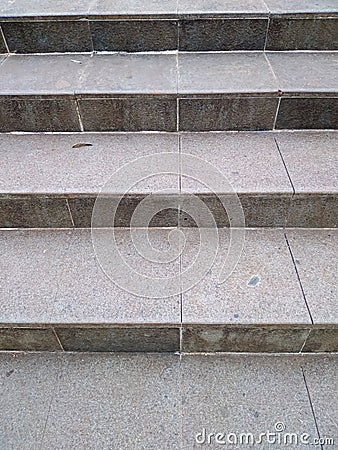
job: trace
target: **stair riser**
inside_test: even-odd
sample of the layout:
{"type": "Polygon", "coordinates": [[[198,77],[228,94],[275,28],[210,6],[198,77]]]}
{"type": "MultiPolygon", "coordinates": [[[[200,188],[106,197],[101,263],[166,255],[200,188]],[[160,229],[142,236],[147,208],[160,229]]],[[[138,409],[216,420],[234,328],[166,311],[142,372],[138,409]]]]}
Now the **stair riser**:
{"type": "Polygon", "coordinates": [[[338,17],[324,17],[320,14],[291,16],[275,15],[256,15],[255,17],[234,15],[226,17],[208,15],[202,18],[173,16],[162,20],[154,17],[110,20],[103,16],[96,20],[89,20],[84,17],[79,20],[69,17],[34,20],[27,18],[4,18],[0,20],[3,36],[0,35],[0,52],[27,53],[66,52],[115,51],[134,52],[182,50],[186,51],[223,51],[246,50],[338,50],[337,30],[338,26],[338,17]]]}
{"type": "MultiPolygon", "coordinates": [[[[238,194],[244,213],[246,227],[291,227],[314,228],[336,228],[338,223],[338,198],[336,194],[243,194],[238,194]]],[[[77,228],[90,228],[92,220],[92,215],[96,197],[74,196],[41,196],[32,194],[28,196],[12,195],[6,195],[0,196],[0,228],[69,228],[73,226],[77,228]]],[[[189,197],[165,198],[154,194],[153,201],[159,213],[155,215],[149,224],[150,217],[146,209],[143,217],[138,217],[137,227],[192,227],[196,226],[195,220],[199,220],[199,227],[209,227],[208,217],[198,215],[194,220],[185,212],[192,209],[195,205],[189,197]],[[181,205],[181,212],[171,206],[174,202],[181,205]]],[[[111,206],[116,204],[115,198],[107,201],[107,212],[103,211],[101,202],[100,210],[102,214],[99,225],[103,227],[129,227],[136,207],[145,196],[135,195],[122,199],[116,213],[115,222],[111,216],[110,210],[111,206]]],[[[197,195],[203,201],[213,216],[217,227],[229,227],[229,219],[219,198],[214,195],[197,195]]]]}
{"type": "Polygon", "coordinates": [[[31,132],[48,131],[60,132],[93,131],[120,131],[124,132],[143,131],[210,131],[296,129],[338,129],[338,98],[334,96],[318,97],[309,96],[301,97],[292,97],[242,96],[230,97],[214,96],[182,97],[175,95],[159,96],[145,95],[140,97],[132,94],[117,98],[81,98],[58,96],[45,98],[41,96],[21,96],[20,98],[0,97],[0,132],[23,131],[31,132]]]}
{"type": "Polygon", "coordinates": [[[139,327],[75,326],[69,326],[65,327],[61,325],[36,327],[24,325],[10,327],[4,326],[0,327],[0,351],[50,351],[105,352],[176,352],[181,351],[185,353],[208,352],[248,352],[253,353],[266,352],[309,353],[338,351],[338,326],[270,326],[226,326],[198,325],[170,327],[139,327]]]}

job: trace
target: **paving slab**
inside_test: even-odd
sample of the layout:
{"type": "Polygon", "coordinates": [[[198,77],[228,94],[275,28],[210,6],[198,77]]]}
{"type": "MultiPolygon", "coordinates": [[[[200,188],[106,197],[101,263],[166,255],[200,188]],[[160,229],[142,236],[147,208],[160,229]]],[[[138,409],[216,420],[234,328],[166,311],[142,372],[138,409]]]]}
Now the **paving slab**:
{"type": "Polygon", "coordinates": [[[336,393],[337,389],[338,360],[337,355],[324,356],[319,359],[315,357],[306,357],[302,363],[305,378],[319,431],[320,437],[324,439],[322,448],[326,450],[332,449],[337,445],[338,439],[338,401],[336,393]],[[333,440],[333,445],[328,439],[333,440]]]}
{"type": "Polygon", "coordinates": [[[337,4],[335,0],[319,0],[315,2],[315,4],[306,0],[296,0],[292,2],[288,0],[264,0],[267,6],[269,11],[274,14],[297,13],[314,13],[318,12],[323,13],[337,13],[337,4]]]}
{"type": "Polygon", "coordinates": [[[90,355],[80,358],[75,354],[63,358],[62,375],[59,384],[58,394],[53,401],[45,431],[43,443],[44,448],[85,448],[100,449],[104,448],[135,449],[180,449],[180,419],[179,360],[179,356],[130,355],[90,355]]]}
{"type": "Polygon", "coordinates": [[[59,95],[79,93],[103,94],[124,94],[128,93],[157,94],[175,93],[177,89],[176,82],[176,56],[171,54],[150,55],[84,55],[75,53],[67,55],[11,55],[1,67],[0,75],[2,80],[2,95],[38,95],[55,94],[59,95]]]}
{"type": "Polygon", "coordinates": [[[268,12],[266,5],[262,0],[250,0],[246,1],[226,0],[225,1],[219,0],[214,0],[211,2],[204,0],[178,0],[178,13],[182,16],[196,14],[204,15],[235,14],[241,14],[245,15],[256,14],[267,14],[268,12]]]}
{"type": "Polygon", "coordinates": [[[57,293],[58,285],[61,275],[64,253],[67,247],[69,237],[67,232],[42,230],[38,231],[6,231],[2,230],[0,234],[2,252],[1,253],[1,272],[0,276],[2,289],[0,315],[2,324],[28,324],[49,323],[51,319],[55,297],[57,293]]]}
{"type": "Polygon", "coordinates": [[[273,74],[263,54],[258,52],[253,52],[244,54],[238,53],[198,53],[194,54],[184,53],[179,54],[178,62],[179,68],[178,92],[181,94],[205,94],[222,93],[226,94],[236,93],[240,94],[247,93],[277,93],[278,88],[273,74]]]}
{"type": "Polygon", "coordinates": [[[86,15],[92,0],[77,0],[70,3],[66,0],[59,0],[57,3],[51,0],[38,0],[33,3],[35,4],[30,5],[24,0],[5,0],[1,3],[0,12],[1,17],[44,17],[59,16],[86,15]]]}
{"type": "MultiPolygon", "coordinates": [[[[104,266],[106,272],[102,270],[93,248],[90,230],[73,230],[66,256],[63,261],[64,272],[54,303],[53,318],[54,323],[61,324],[99,324],[168,325],[176,325],[180,323],[180,299],[178,295],[165,298],[148,298],[141,293],[137,296],[133,294],[135,287],[130,279],[130,292],[126,291],[117,286],[107,275],[113,273],[104,266]]],[[[129,230],[119,229],[116,234],[117,247],[121,253],[122,257],[133,270],[148,278],[159,278],[163,279],[162,287],[164,292],[170,278],[176,278],[179,284],[179,260],[161,264],[151,262],[138,253],[138,249],[133,244],[132,239],[137,238],[137,234],[142,234],[142,230],[134,230],[131,237],[129,230]]],[[[164,251],[169,249],[168,235],[170,230],[157,230],[149,231],[150,240],[160,250],[164,251]]],[[[102,239],[111,239],[111,232],[102,229],[102,239]]],[[[161,296],[161,292],[159,291],[153,295],[161,296]]],[[[125,280],[130,275],[125,274],[125,280]]],[[[109,259],[109,246],[107,255],[109,259]]]]}
{"type": "Polygon", "coordinates": [[[309,192],[314,193],[318,192],[323,193],[333,193],[338,191],[338,179],[337,175],[338,159],[337,149],[338,143],[338,132],[315,132],[303,133],[305,132],[276,133],[275,138],[289,174],[296,193],[302,193],[309,192]]]}
{"type": "Polygon", "coordinates": [[[90,5],[89,12],[91,16],[96,15],[105,15],[113,17],[119,16],[132,16],[130,17],[139,16],[137,17],[150,15],[155,16],[174,16],[177,12],[177,0],[149,0],[146,4],[141,0],[120,0],[116,1],[112,4],[110,0],[93,0],[90,5]]]}
{"type": "MultiPolygon", "coordinates": [[[[310,324],[310,319],[293,264],[282,230],[247,230],[243,250],[237,266],[228,279],[222,284],[218,284],[218,277],[229,247],[229,230],[219,229],[220,246],[213,267],[204,267],[206,274],[200,283],[183,294],[183,324],[207,324],[212,325],[223,324],[262,325],[266,324],[303,325],[310,324]]],[[[198,266],[195,261],[200,245],[199,230],[188,229],[185,233],[187,241],[182,258],[182,277],[189,266],[198,266]]],[[[215,251],[210,247],[210,252],[215,251]]]]}
{"type": "MultiPolygon", "coordinates": [[[[252,434],[257,447],[272,448],[281,439],[282,445],[278,446],[282,449],[285,433],[295,433],[300,437],[304,432],[311,436],[311,440],[318,436],[298,358],[275,356],[271,357],[235,356],[196,355],[183,357],[182,368],[183,412],[183,448],[197,449],[202,447],[202,443],[212,449],[217,449],[223,444],[237,444],[239,448],[251,448],[250,441],[240,441],[240,433],[252,434]],[[276,434],[269,437],[263,435],[259,445],[259,434],[268,432],[276,434]],[[212,432],[211,443],[208,446],[208,436],[212,432]],[[278,433],[275,429],[283,431],[278,433]]],[[[289,443],[289,448],[311,448],[311,445],[305,445],[298,441],[296,446],[289,443]]]]}
{"type": "Polygon", "coordinates": [[[0,445],[2,449],[16,449],[29,450],[33,448],[39,448],[42,444],[44,432],[47,421],[50,406],[55,395],[60,371],[60,360],[56,353],[37,353],[33,354],[15,353],[0,353],[0,390],[1,396],[0,433],[0,445]]]}
{"type": "MultiPolygon", "coordinates": [[[[235,192],[240,193],[269,193],[273,192],[292,193],[292,188],[274,139],[274,135],[267,133],[241,133],[188,133],[180,135],[182,153],[204,160],[221,173],[229,182],[235,192]]],[[[231,192],[224,184],[218,185],[217,180],[213,179],[210,167],[210,175],[198,174],[198,165],[194,168],[185,166],[183,159],[182,174],[182,190],[187,192],[202,193],[210,193],[211,189],[203,185],[197,180],[205,178],[210,178],[210,185],[219,193],[231,192]],[[184,175],[196,172],[196,180],[184,175]]],[[[204,170],[208,173],[209,165],[206,164],[204,170]]]]}
{"type": "Polygon", "coordinates": [[[293,230],[287,230],[286,233],[291,250],[294,258],[301,283],[315,324],[336,324],[338,319],[338,310],[337,306],[338,300],[336,285],[337,262],[336,255],[337,243],[338,235],[336,230],[300,230],[297,232],[293,230]]]}
{"type": "Polygon", "coordinates": [[[313,52],[309,53],[293,52],[282,53],[278,52],[267,52],[266,55],[277,78],[279,89],[284,93],[290,93],[295,92],[300,93],[305,92],[309,95],[320,93],[335,93],[337,88],[338,64],[338,57],[337,53],[323,52],[313,52]]]}
{"type": "MultiPolygon", "coordinates": [[[[0,146],[2,157],[2,163],[0,169],[0,191],[4,194],[32,194],[36,193],[55,194],[98,194],[107,183],[104,193],[124,193],[115,182],[113,186],[109,181],[116,171],[129,163],[152,154],[171,153],[178,155],[178,137],[175,133],[171,134],[134,134],[102,133],[98,134],[84,133],[73,133],[71,134],[29,134],[24,135],[4,134],[0,135],[0,146]]],[[[159,166],[158,173],[142,182],[142,178],[146,175],[140,171],[135,184],[131,179],[130,193],[149,193],[171,188],[173,192],[178,191],[179,183],[179,168],[177,159],[176,176],[162,173],[159,166]]]]}

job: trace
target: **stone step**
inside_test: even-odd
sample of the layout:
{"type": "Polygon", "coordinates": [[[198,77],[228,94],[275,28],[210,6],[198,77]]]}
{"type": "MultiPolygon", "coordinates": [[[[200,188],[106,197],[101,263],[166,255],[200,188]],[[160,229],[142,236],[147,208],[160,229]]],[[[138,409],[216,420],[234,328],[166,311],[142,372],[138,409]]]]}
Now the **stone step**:
{"type": "Polygon", "coordinates": [[[240,208],[235,208],[235,202],[241,202],[246,227],[276,227],[335,228],[338,222],[337,148],[338,132],[299,131],[295,132],[151,133],[90,133],[0,134],[0,228],[89,228],[94,219],[94,226],[141,227],[158,227],[229,226],[244,226],[240,208]],[[215,222],[210,224],[209,210],[215,222]],[[112,210],[113,205],[116,209],[115,219],[112,210]]]}
{"type": "Polygon", "coordinates": [[[338,440],[337,413],[338,355],[195,355],[125,354],[46,354],[0,353],[0,384],[3,412],[0,417],[1,434],[0,441],[2,449],[71,449],[168,450],[229,447],[245,449],[250,447],[307,449],[311,448],[334,449],[338,440]]]}
{"type": "Polygon", "coordinates": [[[332,352],[338,350],[338,328],[335,251],[338,237],[336,230],[270,229],[246,229],[244,244],[243,231],[219,229],[218,240],[213,235],[213,230],[187,228],[179,231],[149,228],[147,236],[142,229],[104,229],[88,230],[0,230],[1,248],[0,349],[20,351],[87,351],[224,352],[332,352]],[[183,231],[186,241],[180,237],[183,231]],[[232,272],[228,278],[223,274],[232,272]]]}
{"type": "Polygon", "coordinates": [[[216,52],[211,53],[179,52],[180,53],[126,54],[117,53],[101,54],[19,55],[3,56],[0,62],[0,132],[16,131],[183,131],[261,130],[282,129],[338,129],[337,69],[338,52],[216,52]]]}
{"type": "Polygon", "coordinates": [[[33,5],[24,1],[3,0],[0,6],[0,26],[2,30],[0,34],[0,51],[16,53],[116,51],[135,52],[179,50],[186,51],[278,50],[338,50],[338,6],[335,0],[321,0],[314,3],[302,1],[261,0],[241,1],[233,0],[208,2],[204,0],[175,0],[143,2],[136,0],[110,2],[106,1],[58,2],[35,1],[33,5]]]}

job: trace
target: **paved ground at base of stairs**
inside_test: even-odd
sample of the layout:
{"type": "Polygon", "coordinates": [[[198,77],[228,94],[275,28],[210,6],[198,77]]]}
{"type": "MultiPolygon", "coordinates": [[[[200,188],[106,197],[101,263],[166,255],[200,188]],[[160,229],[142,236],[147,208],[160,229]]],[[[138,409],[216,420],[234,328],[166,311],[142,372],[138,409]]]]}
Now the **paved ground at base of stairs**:
{"type": "Polygon", "coordinates": [[[338,447],[338,354],[292,355],[201,354],[197,355],[158,354],[58,353],[7,353],[0,353],[0,446],[1,450],[56,449],[115,449],[151,449],[246,448],[253,438],[255,448],[269,449],[296,448],[312,448],[329,449],[338,447]]]}

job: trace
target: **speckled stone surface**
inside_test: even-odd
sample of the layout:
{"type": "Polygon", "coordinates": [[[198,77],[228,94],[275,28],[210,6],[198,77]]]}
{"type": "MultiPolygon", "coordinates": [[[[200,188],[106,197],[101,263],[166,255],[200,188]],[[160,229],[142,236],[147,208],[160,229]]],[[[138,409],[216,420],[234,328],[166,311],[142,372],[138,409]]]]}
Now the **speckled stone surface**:
{"type": "Polygon", "coordinates": [[[129,52],[152,51],[161,51],[176,50],[178,46],[178,22],[173,20],[155,20],[142,20],[120,21],[116,20],[110,21],[91,21],[90,25],[93,41],[94,50],[99,51],[125,51],[129,52]]]}
{"type": "Polygon", "coordinates": [[[98,134],[82,133],[71,134],[58,134],[0,135],[0,148],[2,156],[2,163],[0,169],[0,189],[1,193],[24,194],[30,193],[63,194],[97,194],[108,183],[105,192],[112,193],[124,193],[115,182],[109,183],[117,169],[123,170],[123,166],[138,159],[152,154],[169,153],[177,154],[176,177],[160,173],[141,182],[144,174],[139,173],[140,182],[135,185],[131,182],[130,193],[138,194],[155,192],[159,190],[172,188],[173,192],[177,191],[179,186],[178,137],[175,133],[171,134],[136,134],[102,133],[98,134]]]}
{"type": "Polygon", "coordinates": [[[48,132],[52,132],[67,131],[71,132],[80,131],[80,124],[76,109],[76,105],[74,99],[61,97],[44,99],[34,98],[28,96],[27,98],[12,98],[0,99],[0,132],[7,132],[16,131],[37,132],[41,131],[48,132]]]}
{"type": "Polygon", "coordinates": [[[304,376],[305,378],[316,417],[317,424],[320,432],[321,437],[329,438],[334,440],[334,445],[328,443],[323,445],[323,450],[329,450],[335,447],[338,441],[338,422],[337,418],[338,406],[337,392],[338,372],[338,359],[336,355],[330,355],[317,358],[315,356],[307,357],[303,363],[304,376]]]}
{"type": "Polygon", "coordinates": [[[336,324],[338,320],[338,296],[336,287],[337,263],[336,253],[338,242],[338,234],[336,230],[307,230],[297,231],[287,230],[286,234],[293,254],[306,299],[310,307],[315,324],[336,324]]]}
{"type": "Polygon", "coordinates": [[[28,328],[24,327],[18,328],[5,328],[0,327],[0,351],[61,351],[62,349],[54,330],[51,328],[28,328]]]}
{"type": "Polygon", "coordinates": [[[242,50],[263,50],[264,48],[268,19],[242,19],[193,19],[180,21],[179,36],[179,49],[182,51],[219,51],[242,50]]]}
{"type": "Polygon", "coordinates": [[[0,387],[2,411],[0,415],[0,448],[5,449],[14,449],[18,448],[25,450],[36,448],[41,445],[50,406],[55,394],[55,389],[59,382],[60,368],[60,361],[56,353],[45,353],[38,354],[10,353],[0,353],[0,387]]]}
{"type": "MultiPolygon", "coordinates": [[[[303,347],[310,332],[309,328],[305,326],[265,326],[221,325],[217,326],[213,325],[185,325],[183,328],[182,351],[187,353],[204,352],[234,352],[257,353],[269,353],[273,352],[284,353],[299,353],[303,347]]],[[[317,338],[321,339],[323,332],[317,338]]]]}
{"type": "Polygon", "coordinates": [[[308,353],[323,352],[338,352],[338,329],[337,325],[327,326],[321,326],[319,325],[312,329],[306,341],[306,343],[303,349],[303,353],[310,352],[308,353]]]}
{"type": "Polygon", "coordinates": [[[88,22],[84,21],[59,21],[55,21],[9,22],[3,22],[2,27],[9,49],[13,53],[33,53],[56,52],[89,52],[93,50],[90,31],[88,22]]]}
{"type": "Polygon", "coordinates": [[[270,12],[275,14],[292,13],[313,13],[317,12],[322,13],[337,13],[337,4],[335,0],[317,0],[314,4],[305,0],[295,0],[291,2],[288,0],[264,0],[270,12]]]}
{"type": "Polygon", "coordinates": [[[314,129],[323,130],[330,129],[334,130],[338,129],[338,100],[336,97],[330,98],[324,98],[307,96],[306,98],[297,97],[289,98],[284,96],[281,100],[275,127],[277,129],[288,129],[292,130],[299,129],[314,129]]]}
{"type": "Polygon", "coordinates": [[[242,94],[250,92],[255,93],[277,93],[278,88],[272,72],[262,52],[242,54],[238,53],[207,53],[193,54],[185,53],[179,54],[178,60],[179,66],[179,71],[178,92],[181,94],[193,94],[234,93],[242,94]]]}
{"type": "MultiPolygon", "coordinates": [[[[200,161],[202,159],[211,165],[210,175],[201,174],[210,180],[210,186],[220,193],[228,192],[225,183],[219,183],[212,174],[211,170],[215,170],[225,178],[237,193],[269,193],[273,192],[292,193],[291,185],[274,139],[274,135],[267,133],[244,133],[190,133],[181,135],[181,153],[191,155],[200,161]]],[[[198,166],[190,167],[183,158],[182,173],[182,192],[210,193],[211,189],[206,187],[196,180],[183,175],[198,172],[198,166]]],[[[210,166],[205,163],[205,170],[207,174],[210,166]]],[[[222,177],[219,181],[223,181],[222,177]]]]}
{"type": "Polygon", "coordinates": [[[338,32],[337,30],[338,22],[337,18],[333,19],[316,17],[312,18],[308,17],[304,19],[298,18],[272,17],[269,23],[269,29],[267,37],[266,49],[278,51],[297,50],[338,50],[338,32]]]}
{"type": "Polygon", "coordinates": [[[72,226],[72,220],[67,205],[66,199],[42,195],[12,196],[14,197],[3,195],[0,199],[0,227],[5,228],[66,228],[72,226]]]}
{"type": "Polygon", "coordinates": [[[69,327],[56,327],[55,331],[62,346],[65,351],[81,352],[146,352],[176,352],[180,350],[180,330],[178,327],[174,328],[164,327],[154,327],[144,326],[140,328],[130,327],[101,327],[93,328],[87,327],[83,328],[69,327]]]}
{"type": "Polygon", "coordinates": [[[1,67],[1,72],[3,83],[1,91],[2,95],[19,95],[64,94],[85,93],[96,94],[105,93],[125,94],[129,93],[138,94],[154,93],[161,94],[173,93],[177,92],[176,79],[176,55],[166,54],[135,55],[122,54],[108,55],[102,54],[90,55],[74,54],[64,55],[11,55],[1,67]]]}
{"type": "Polygon", "coordinates": [[[3,54],[7,53],[7,50],[6,45],[4,40],[3,35],[1,32],[1,25],[0,27],[0,63],[1,61],[2,60],[4,55],[1,55],[3,52],[3,54]]]}
{"type": "MultiPolygon", "coordinates": [[[[130,324],[134,325],[169,324],[180,324],[180,299],[179,295],[166,298],[148,298],[142,295],[138,296],[122,289],[113,282],[102,269],[94,251],[90,230],[74,230],[70,236],[66,253],[62,263],[64,268],[58,290],[55,298],[52,322],[60,324],[130,324]]],[[[141,257],[132,242],[132,238],[128,230],[118,229],[116,235],[117,246],[127,264],[135,271],[148,277],[163,278],[163,289],[166,289],[166,279],[177,276],[177,283],[179,283],[179,259],[170,263],[160,264],[153,263],[141,257]]],[[[163,251],[168,249],[168,235],[170,230],[149,230],[150,238],[154,240],[154,245],[163,251]]],[[[103,240],[111,237],[108,231],[102,230],[103,240]]],[[[134,230],[134,234],[141,232],[134,230]]]]}
{"type": "MultiPolygon", "coordinates": [[[[196,286],[183,294],[183,324],[268,324],[310,324],[310,319],[293,264],[282,230],[246,230],[245,243],[237,266],[228,279],[222,284],[218,284],[218,278],[229,248],[229,231],[220,228],[219,235],[221,244],[214,265],[210,267],[205,276],[196,286]]],[[[184,271],[194,263],[199,247],[199,231],[188,229],[186,233],[187,244],[182,257],[182,270],[184,271]]]]}
{"type": "Polygon", "coordinates": [[[179,100],[179,131],[209,131],[245,130],[250,131],[271,130],[274,125],[274,121],[278,104],[278,97],[249,97],[221,98],[208,96],[204,98],[184,98],[179,100]]]}
{"type": "Polygon", "coordinates": [[[12,230],[6,231],[2,230],[0,234],[1,246],[1,273],[0,277],[2,289],[0,313],[1,324],[11,323],[16,324],[45,324],[51,322],[54,301],[57,291],[57,286],[62,274],[61,269],[63,262],[63,256],[69,236],[63,231],[49,231],[45,230],[35,231],[16,231],[12,230]]]}
{"type": "MultiPolygon", "coordinates": [[[[284,439],[287,433],[297,433],[299,442],[290,448],[310,448],[299,443],[302,434],[306,432],[310,444],[318,435],[337,439],[337,375],[337,355],[295,355],[291,356],[273,355],[196,355],[124,354],[74,354],[58,355],[50,353],[36,354],[0,353],[0,387],[3,409],[6,413],[0,415],[1,430],[0,439],[1,448],[18,448],[26,450],[39,446],[47,450],[58,448],[91,448],[97,450],[105,448],[132,449],[200,449],[204,433],[223,433],[234,440],[234,433],[250,433],[258,440],[261,433],[277,433],[270,436],[270,444],[274,437],[284,439]]],[[[216,449],[219,445],[208,445],[216,449]]],[[[333,445],[322,447],[327,450],[333,445]]]]}
{"type": "MultiPolygon", "coordinates": [[[[209,448],[216,449],[222,446],[215,442],[215,435],[219,433],[226,434],[230,441],[235,438],[230,434],[251,433],[255,435],[257,440],[260,433],[276,433],[275,424],[280,422],[286,433],[308,433],[312,438],[317,437],[316,427],[298,358],[274,356],[269,358],[246,356],[187,356],[183,359],[182,368],[182,390],[184,394],[183,415],[183,448],[195,449],[202,448],[203,434],[206,429],[206,434],[213,433],[212,444],[209,448]]],[[[268,448],[266,437],[260,445],[256,443],[257,447],[268,448]]],[[[309,448],[300,443],[293,448],[309,448]]],[[[244,443],[238,448],[250,448],[244,443]]],[[[227,442],[227,438],[218,438],[227,442]]]]}
{"type": "Polygon", "coordinates": [[[204,0],[178,0],[178,12],[180,15],[201,14],[209,14],[216,15],[229,13],[244,14],[267,14],[268,12],[266,5],[262,0],[214,0],[211,2],[204,0]]]}
{"type": "Polygon", "coordinates": [[[318,93],[335,93],[337,89],[337,81],[338,72],[337,68],[338,60],[338,53],[322,52],[290,52],[292,53],[284,52],[267,52],[267,57],[276,76],[278,81],[278,87],[284,93],[290,93],[294,92],[301,93],[307,92],[307,95],[318,93]]]}
{"type": "Polygon", "coordinates": [[[334,132],[326,132],[312,132],[306,133],[302,132],[280,133],[276,133],[275,137],[296,193],[316,193],[333,193],[338,191],[338,180],[336,170],[338,166],[338,155],[337,151],[338,141],[338,133],[334,132]]]}
{"type": "Polygon", "coordinates": [[[83,125],[85,131],[120,131],[124,132],[149,131],[175,132],[177,129],[177,100],[174,98],[163,97],[159,95],[153,96],[144,95],[139,97],[121,98],[97,99],[84,98],[79,100],[79,107],[83,125]]]}
{"type": "Polygon", "coordinates": [[[86,355],[81,359],[76,355],[64,356],[57,392],[51,407],[43,442],[46,449],[65,447],[74,448],[115,449],[180,449],[180,420],[179,356],[130,355],[120,355],[86,355]]]}

